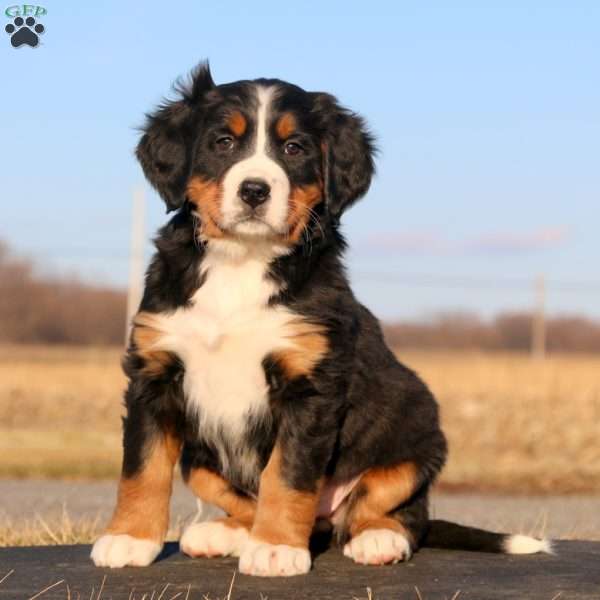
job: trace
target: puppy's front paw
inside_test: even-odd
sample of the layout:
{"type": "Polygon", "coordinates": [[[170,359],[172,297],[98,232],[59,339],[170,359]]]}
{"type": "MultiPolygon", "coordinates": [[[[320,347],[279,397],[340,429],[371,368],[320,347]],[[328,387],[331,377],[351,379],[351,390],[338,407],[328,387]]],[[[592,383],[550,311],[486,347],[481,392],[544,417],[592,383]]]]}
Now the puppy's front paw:
{"type": "Polygon", "coordinates": [[[261,576],[290,576],[308,573],[311,566],[311,558],[308,549],[289,546],[271,544],[250,538],[244,546],[241,553],[239,563],[239,571],[245,574],[261,576]]]}
{"type": "Polygon", "coordinates": [[[180,539],[180,549],[186,554],[193,557],[202,556],[212,557],[219,556],[239,556],[242,548],[248,539],[249,533],[245,527],[231,527],[221,521],[209,521],[207,522],[193,523],[185,529],[180,539]]]}
{"type": "Polygon", "coordinates": [[[389,529],[367,529],[349,541],[344,547],[344,555],[352,559],[356,562],[362,564],[378,565],[397,562],[410,559],[411,554],[411,549],[408,540],[399,532],[389,529]]]}
{"type": "Polygon", "coordinates": [[[116,535],[106,534],[101,537],[94,543],[91,554],[91,558],[95,565],[101,567],[119,568],[126,566],[146,566],[152,563],[161,551],[163,545],[147,539],[138,539],[126,534],[116,535]]]}

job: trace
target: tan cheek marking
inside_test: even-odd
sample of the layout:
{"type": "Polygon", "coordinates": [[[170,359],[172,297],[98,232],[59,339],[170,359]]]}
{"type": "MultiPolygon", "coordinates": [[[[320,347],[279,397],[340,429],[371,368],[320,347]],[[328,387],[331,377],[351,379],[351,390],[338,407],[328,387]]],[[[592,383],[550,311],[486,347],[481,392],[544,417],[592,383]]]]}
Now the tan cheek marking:
{"type": "Polygon", "coordinates": [[[190,202],[195,205],[201,219],[201,235],[211,238],[218,238],[223,237],[224,233],[218,225],[221,219],[220,206],[222,194],[219,184],[213,181],[208,181],[196,176],[189,181],[187,188],[187,197],[190,202]]]}
{"type": "Polygon", "coordinates": [[[293,347],[272,353],[272,357],[280,366],[288,377],[293,378],[305,375],[310,376],[315,367],[329,351],[329,343],[324,326],[299,320],[291,324],[288,337],[293,343],[293,347]]]}
{"type": "Polygon", "coordinates": [[[243,136],[247,128],[247,123],[246,119],[241,112],[237,111],[233,111],[229,117],[227,123],[230,130],[237,138],[243,136]]]}
{"type": "Polygon", "coordinates": [[[168,352],[158,349],[159,340],[162,334],[157,328],[156,317],[150,313],[144,312],[140,312],[135,316],[133,324],[133,340],[136,347],[136,353],[143,358],[145,363],[142,372],[150,376],[159,376],[165,373],[166,369],[174,362],[175,357],[168,352]]]}
{"type": "Polygon", "coordinates": [[[416,464],[409,462],[405,462],[392,467],[371,469],[364,474],[360,481],[358,490],[362,492],[351,509],[349,517],[349,528],[351,536],[355,536],[366,529],[383,528],[394,529],[406,535],[410,535],[398,520],[386,516],[393,510],[408,500],[416,490],[418,481],[416,464]]]}
{"type": "Polygon", "coordinates": [[[285,113],[278,121],[276,125],[276,132],[278,136],[282,141],[290,137],[296,130],[296,121],[294,115],[291,113],[285,113]]]}
{"type": "Polygon", "coordinates": [[[137,538],[162,542],[167,532],[169,520],[169,506],[172,488],[172,481],[174,466],[179,457],[181,446],[180,442],[173,434],[165,434],[156,440],[149,450],[141,469],[134,477],[128,478],[122,477],[119,484],[117,506],[106,532],[113,534],[127,534],[137,538]]]}
{"type": "Polygon", "coordinates": [[[204,501],[217,506],[226,512],[230,518],[222,522],[230,527],[240,526],[251,528],[256,510],[256,502],[250,498],[237,493],[223,477],[205,468],[192,469],[187,484],[197,497],[204,501]]]}
{"type": "Polygon", "coordinates": [[[289,232],[289,240],[296,243],[310,219],[310,214],[313,207],[316,206],[323,196],[322,182],[317,183],[294,188],[289,197],[289,206],[290,208],[287,221],[290,233],[289,232]]]}
{"type": "Polygon", "coordinates": [[[275,446],[268,463],[261,476],[256,516],[251,534],[253,538],[261,540],[271,544],[283,544],[298,547],[306,548],[315,522],[317,505],[322,482],[319,482],[317,491],[313,493],[295,490],[291,489],[282,478],[281,465],[281,455],[279,447],[275,446]]]}

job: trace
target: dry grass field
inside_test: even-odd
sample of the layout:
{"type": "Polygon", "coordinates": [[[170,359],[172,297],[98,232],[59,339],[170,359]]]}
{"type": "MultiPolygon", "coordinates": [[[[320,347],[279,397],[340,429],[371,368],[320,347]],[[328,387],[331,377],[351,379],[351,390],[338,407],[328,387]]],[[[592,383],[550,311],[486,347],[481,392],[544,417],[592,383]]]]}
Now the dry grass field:
{"type": "MultiPolygon", "coordinates": [[[[446,487],[519,492],[565,492],[600,491],[600,356],[574,355],[550,356],[546,361],[533,361],[526,355],[447,352],[421,352],[402,350],[398,355],[428,382],[441,403],[443,424],[450,442],[450,458],[440,482],[446,487]]],[[[121,397],[125,381],[120,369],[120,349],[17,346],[0,348],[0,476],[23,477],[112,477],[118,473],[120,457],[120,433],[121,397]]]]}

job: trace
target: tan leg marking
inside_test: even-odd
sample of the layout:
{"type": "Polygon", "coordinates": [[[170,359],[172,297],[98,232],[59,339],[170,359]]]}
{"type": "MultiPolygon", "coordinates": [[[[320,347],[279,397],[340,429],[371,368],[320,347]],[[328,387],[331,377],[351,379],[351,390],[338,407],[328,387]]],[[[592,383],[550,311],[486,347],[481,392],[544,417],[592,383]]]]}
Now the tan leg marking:
{"type": "Polygon", "coordinates": [[[288,338],[293,341],[294,347],[272,353],[272,357],[281,367],[288,377],[293,378],[304,375],[310,376],[315,367],[329,351],[329,344],[325,329],[323,326],[300,320],[291,323],[288,338]]]}
{"type": "Polygon", "coordinates": [[[226,512],[228,516],[207,521],[195,522],[188,526],[183,533],[180,540],[180,547],[183,552],[191,556],[239,556],[248,538],[256,509],[256,502],[233,489],[225,479],[216,473],[204,468],[198,468],[191,471],[187,484],[197,497],[204,501],[217,506],[226,512]]]}
{"type": "Polygon", "coordinates": [[[251,534],[252,539],[275,545],[281,544],[294,547],[307,548],[312,530],[315,524],[317,506],[322,482],[319,483],[318,488],[315,492],[298,491],[290,488],[282,478],[281,467],[281,453],[279,447],[275,446],[268,463],[261,475],[256,515],[251,534]]]}
{"type": "Polygon", "coordinates": [[[218,520],[229,527],[243,527],[250,529],[254,520],[256,509],[256,502],[252,499],[236,492],[223,477],[205,468],[198,468],[191,471],[187,484],[197,497],[206,502],[218,506],[230,516],[218,520]]]}
{"type": "Polygon", "coordinates": [[[363,475],[355,492],[359,495],[348,516],[350,536],[354,537],[368,529],[390,529],[403,534],[413,542],[410,532],[397,520],[388,516],[390,512],[409,499],[416,489],[418,481],[416,464],[408,462],[391,467],[371,469],[363,475]]]}
{"type": "Polygon", "coordinates": [[[174,355],[166,351],[159,349],[159,341],[162,334],[157,325],[156,320],[156,316],[148,312],[140,312],[134,317],[133,326],[133,341],[136,348],[135,352],[144,359],[145,363],[142,372],[150,376],[161,376],[165,371],[175,360],[174,355]]]}
{"type": "Polygon", "coordinates": [[[171,495],[174,466],[179,457],[181,444],[172,434],[165,434],[156,440],[150,448],[140,472],[130,478],[122,477],[119,484],[117,505],[106,532],[113,535],[127,534],[135,538],[152,540],[162,543],[167,532],[169,520],[169,504],[171,495]]]}

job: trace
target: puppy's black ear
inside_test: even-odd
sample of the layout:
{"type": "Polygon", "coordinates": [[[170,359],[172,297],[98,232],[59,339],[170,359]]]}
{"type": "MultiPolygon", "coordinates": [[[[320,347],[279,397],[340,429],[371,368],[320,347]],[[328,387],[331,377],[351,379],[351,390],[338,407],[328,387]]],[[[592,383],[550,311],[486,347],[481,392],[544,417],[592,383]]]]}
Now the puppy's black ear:
{"type": "Polygon", "coordinates": [[[367,192],[375,171],[374,156],[376,150],[372,134],[368,130],[365,121],[358,115],[340,106],[332,95],[317,92],[314,96],[314,110],[319,118],[322,131],[325,179],[326,200],[330,214],[337,220],[343,211],[367,192]]]}
{"type": "Polygon", "coordinates": [[[189,83],[176,82],[175,89],[180,98],[165,103],[153,113],[147,116],[147,122],[143,130],[143,135],[136,149],[136,155],[148,180],[167,204],[167,212],[180,208],[184,202],[186,185],[189,174],[194,125],[196,121],[200,101],[205,93],[215,87],[209,68],[208,63],[201,63],[191,74],[189,83]]]}

